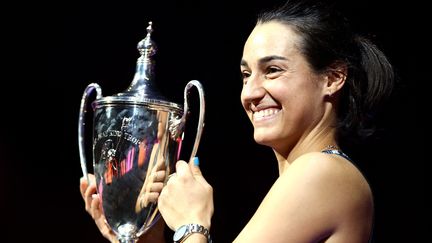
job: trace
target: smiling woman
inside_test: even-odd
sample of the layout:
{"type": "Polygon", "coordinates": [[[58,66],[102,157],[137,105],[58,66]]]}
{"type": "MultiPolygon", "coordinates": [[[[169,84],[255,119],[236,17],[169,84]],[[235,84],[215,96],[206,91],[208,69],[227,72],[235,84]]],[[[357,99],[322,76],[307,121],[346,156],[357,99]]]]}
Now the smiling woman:
{"type": "MultiPolygon", "coordinates": [[[[325,1],[302,1],[292,0],[275,9],[262,13],[244,45],[240,67],[243,78],[241,97],[242,104],[253,126],[255,141],[272,149],[278,162],[279,175],[252,217],[236,238],[234,242],[266,242],[279,243],[312,242],[353,243],[368,242],[371,238],[374,214],[374,204],[372,192],[367,180],[348,155],[340,148],[345,138],[366,134],[369,114],[391,93],[393,82],[393,70],[385,55],[368,40],[352,32],[344,17],[325,1]]],[[[176,232],[174,242],[211,242],[210,232],[213,213],[213,190],[204,178],[197,164],[178,161],[176,167],[176,176],[170,179],[159,195],[158,203],[160,211],[167,225],[176,232]]]]}
{"type": "MultiPolygon", "coordinates": [[[[258,143],[272,147],[277,147],[282,156],[286,157],[301,137],[308,135],[311,131],[305,132],[305,130],[316,128],[320,122],[322,127],[327,127],[331,122],[329,102],[323,102],[324,98],[331,89],[338,90],[344,82],[343,75],[338,78],[331,73],[323,75],[313,72],[300,50],[296,47],[299,42],[297,34],[288,26],[276,21],[257,25],[246,42],[243,53],[242,70],[244,85],[241,97],[243,105],[254,126],[254,138],[258,143]],[[329,106],[326,112],[325,106],[329,106]],[[326,118],[323,117],[327,113],[326,118]]],[[[313,132],[319,132],[322,128],[317,128],[313,132]]]]}
{"type": "MultiPolygon", "coordinates": [[[[289,1],[279,8],[263,13],[246,41],[240,66],[243,79],[241,99],[244,108],[254,127],[254,138],[257,143],[271,147],[278,161],[279,176],[253,216],[237,237],[234,242],[367,242],[371,237],[374,214],[373,196],[368,182],[346,153],[341,151],[339,146],[344,137],[364,134],[368,116],[391,92],[393,84],[393,70],[385,55],[370,42],[352,32],[344,18],[329,5],[318,1],[289,1]]],[[[192,164],[189,170],[184,162],[179,162],[176,168],[183,172],[163,190],[159,199],[161,212],[168,225],[174,230],[183,224],[196,223],[209,227],[213,210],[212,200],[197,200],[204,195],[211,199],[211,190],[205,189],[208,185],[192,164]],[[195,207],[182,207],[173,203],[184,200],[195,207]]],[[[205,242],[205,237],[188,238],[185,242],[205,242]]]]}

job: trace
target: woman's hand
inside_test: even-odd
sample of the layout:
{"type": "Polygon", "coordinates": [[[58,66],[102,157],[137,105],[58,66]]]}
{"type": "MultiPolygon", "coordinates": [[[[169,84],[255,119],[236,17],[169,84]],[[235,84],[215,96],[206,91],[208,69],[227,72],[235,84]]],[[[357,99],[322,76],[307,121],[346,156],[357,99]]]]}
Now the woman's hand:
{"type": "Polygon", "coordinates": [[[97,226],[102,235],[106,238],[111,242],[117,243],[118,241],[116,236],[109,226],[107,225],[105,217],[102,212],[100,199],[96,191],[96,185],[95,178],[93,174],[88,174],[90,184],[84,177],[80,179],[80,191],[85,203],[85,208],[87,212],[91,215],[97,226]]]}
{"type": "Polygon", "coordinates": [[[202,175],[198,165],[198,158],[193,158],[196,160],[188,164],[184,161],[178,161],[176,165],[176,173],[172,175],[163,189],[159,197],[158,206],[163,218],[169,227],[174,231],[184,224],[195,223],[200,224],[209,229],[211,224],[211,219],[214,210],[213,201],[213,189],[207,182],[202,175]]]}
{"type": "MultiPolygon", "coordinates": [[[[87,212],[91,215],[95,222],[99,230],[106,239],[113,243],[118,243],[118,240],[115,234],[108,225],[106,221],[105,217],[102,212],[100,200],[96,190],[95,178],[93,174],[88,174],[90,182],[90,185],[84,177],[80,179],[80,188],[81,194],[85,202],[85,208],[87,212]]],[[[140,236],[139,243],[151,242],[152,243],[165,243],[164,236],[164,230],[165,226],[164,221],[161,217],[155,224],[142,235],[140,236]]]]}

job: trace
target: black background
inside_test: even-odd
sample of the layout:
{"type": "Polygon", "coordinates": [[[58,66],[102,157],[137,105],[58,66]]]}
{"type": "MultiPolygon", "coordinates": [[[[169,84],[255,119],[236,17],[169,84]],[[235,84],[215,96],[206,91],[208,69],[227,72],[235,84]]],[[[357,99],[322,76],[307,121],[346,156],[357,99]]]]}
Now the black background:
{"type": "MultiPolygon", "coordinates": [[[[0,242],[105,242],[85,209],[79,191],[80,170],[77,140],[78,111],[82,92],[89,83],[96,82],[102,86],[104,96],[122,92],[130,83],[138,56],[136,45],[145,35],[148,21],[154,21],[154,40],[158,46],[156,73],[157,84],[161,92],[175,102],[183,104],[183,88],[190,79],[201,80],[206,93],[206,125],[198,152],[203,173],[214,188],[216,209],[211,232],[216,242],[231,242],[247,222],[277,175],[277,163],[270,150],[255,144],[252,137],[252,128],[241,107],[239,65],[243,43],[253,26],[256,11],[282,1],[144,1],[95,1],[63,1],[58,3],[17,1],[1,8],[1,84],[0,181],[1,231],[0,242]]],[[[429,69],[427,58],[430,53],[427,39],[426,7],[414,2],[396,3],[386,0],[379,3],[372,1],[340,1],[339,5],[347,14],[356,30],[370,37],[388,56],[399,76],[399,85],[393,98],[378,121],[382,130],[377,138],[349,151],[369,180],[374,191],[376,206],[375,242],[423,242],[426,238],[426,200],[427,174],[426,142],[429,106],[427,85],[429,69]]],[[[193,139],[195,127],[186,128],[186,145],[193,139]]],[[[187,158],[188,146],[184,146],[183,157],[187,158]]],[[[191,117],[190,124],[196,122],[191,117]]]]}

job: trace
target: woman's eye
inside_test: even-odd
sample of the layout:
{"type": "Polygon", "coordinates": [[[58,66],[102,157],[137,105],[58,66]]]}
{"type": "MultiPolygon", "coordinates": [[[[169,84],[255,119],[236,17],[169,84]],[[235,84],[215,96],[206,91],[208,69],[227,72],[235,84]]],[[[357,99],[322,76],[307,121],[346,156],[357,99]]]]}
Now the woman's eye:
{"type": "Polygon", "coordinates": [[[247,71],[242,71],[241,74],[242,78],[246,78],[250,76],[250,73],[247,71]]]}
{"type": "Polygon", "coordinates": [[[281,71],[281,69],[276,67],[269,67],[267,70],[267,74],[270,74],[275,73],[281,71]]]}
{"type": "Polygon", "coordinates": [[[280,73],[282,70],[283,69],[273,66],[269,67],[268,67],[265,72],[265,77],[270,79],[277,78],[280,73]]]}
{"type": "Polygon", "coordinates": [[[247,81],[247,78],[251,77],[250,76],[250,72],[246,71],[242,71],[241,73],[241,77],[245,85],[247,81]]]}

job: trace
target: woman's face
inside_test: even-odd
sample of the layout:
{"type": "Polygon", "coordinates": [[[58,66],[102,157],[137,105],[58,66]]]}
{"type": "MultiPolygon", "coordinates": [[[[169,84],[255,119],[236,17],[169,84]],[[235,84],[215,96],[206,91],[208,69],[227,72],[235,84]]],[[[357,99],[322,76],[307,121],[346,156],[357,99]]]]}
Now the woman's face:
{"type": "Polygon", "coordinates": [[[324,110],[325,83],[323,75],[315,74],[302,54],[299,49],[301,38],[289,26],[276,22],[269,22],[256,26],[245,43],[241,65],[241,70],[244,84],[241,94],[242,104],[254,127],[254,138],[258,143],[270,146],[277,150],[286,150],[292,148],[298,140],[303,138],[316,126],[323,116],[324,110]]]}

